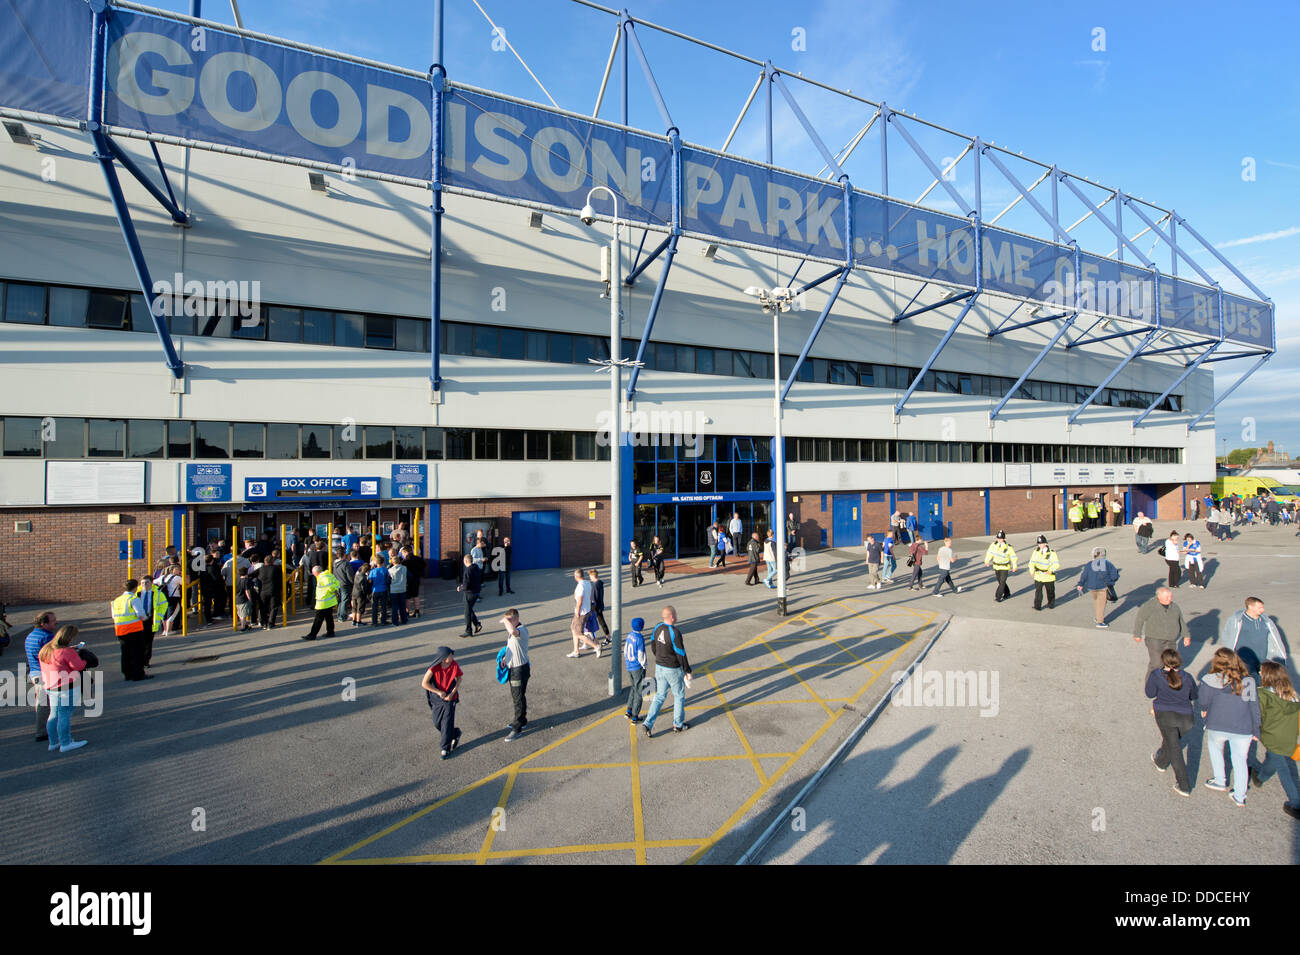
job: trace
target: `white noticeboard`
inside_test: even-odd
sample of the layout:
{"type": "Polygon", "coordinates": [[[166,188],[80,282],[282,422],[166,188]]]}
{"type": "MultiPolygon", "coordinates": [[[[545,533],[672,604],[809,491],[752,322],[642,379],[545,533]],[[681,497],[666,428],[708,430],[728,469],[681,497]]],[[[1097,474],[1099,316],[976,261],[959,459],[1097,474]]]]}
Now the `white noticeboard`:
{"type": "Polygon", "coordinates": [[[145,504],[145,462],[46,461],[45,500],[46,505],[145,504]]]}
{"type": "Polygon", "coordinates": [[[1031,485],[1031,467],[1027,464],[1005,464],[1004,478],[1006,486],[1027,485],[1031,485]]]}

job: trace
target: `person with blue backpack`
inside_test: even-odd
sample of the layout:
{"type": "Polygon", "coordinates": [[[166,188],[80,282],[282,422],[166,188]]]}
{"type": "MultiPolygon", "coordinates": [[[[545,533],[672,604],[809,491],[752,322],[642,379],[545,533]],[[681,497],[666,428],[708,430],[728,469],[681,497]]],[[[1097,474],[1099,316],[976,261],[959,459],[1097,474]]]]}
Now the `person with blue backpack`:
{"type": "Polygon", "coordinates": [[[646,653],[645,640],[643,635],[644,619],[636,616],[631,622],[631,628],[624,640],[623,649],[628,678],[629,688],[627,700],[626,717],[634,726],[639,724],[644,691],[644,682],[646,674],[646,653]]]}

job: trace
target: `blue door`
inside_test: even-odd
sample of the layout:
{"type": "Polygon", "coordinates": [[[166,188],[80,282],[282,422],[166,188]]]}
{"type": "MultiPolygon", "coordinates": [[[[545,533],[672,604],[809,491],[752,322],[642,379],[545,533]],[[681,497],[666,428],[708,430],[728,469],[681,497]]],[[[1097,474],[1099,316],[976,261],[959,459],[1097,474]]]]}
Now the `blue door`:
{"type": "Polygon", "coordinates": [[[833,495],[833,509],[832,522],[833,546],[838,548],[861,547],[863,539],[861,529],[861,494],[853,495],[833,495]]]}
{"type": "Polygon", "coordinates": [[[522,570],[560,567],[560,512],[556,510],[513,512],[511,524],[512,570],[522,570]]]}
{"type": "Polygon", "coordinates": [[[942,492],[922,492],[918,494],[916,511],[919,530],[926,540],[939,540],[946,536],[943,522],[942,503],[942,492]]]}
{"type": "Polygon", "coordinates": [[[1153,520],[1157,519],[1156,508],[1156,488],[1152,485],[1133,485],[1130,491],[1130,507],[1134,517],[1140,511],[1147,517],[1153,520]]]}

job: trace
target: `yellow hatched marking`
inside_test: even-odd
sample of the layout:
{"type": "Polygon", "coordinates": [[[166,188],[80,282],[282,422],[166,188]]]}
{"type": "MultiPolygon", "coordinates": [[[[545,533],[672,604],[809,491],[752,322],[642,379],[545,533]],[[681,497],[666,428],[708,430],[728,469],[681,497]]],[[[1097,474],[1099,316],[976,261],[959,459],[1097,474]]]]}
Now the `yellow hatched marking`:
{"type": "Polygon", "coordinates": [[[477,864],[481,865],[485,863],[498,830],[496,823],[498,815],[496,810],[500,810],[503,814],[517,777],[518,770],[516,769],[508,774],[502,793],[497,803],[496,809],[490,814],[488,829],[477,857],[477,864]]]}
{"type": "Polygon", "coordinates": [[[738,738],[758,777],[760,784],[766,782],[767,778],[759,760],[755,755],[749,742],[739,726],[732,711],[732,707],[725,698],[714,676],[711,672],[708,677],[721,701],[726,716],[738,738]]]}

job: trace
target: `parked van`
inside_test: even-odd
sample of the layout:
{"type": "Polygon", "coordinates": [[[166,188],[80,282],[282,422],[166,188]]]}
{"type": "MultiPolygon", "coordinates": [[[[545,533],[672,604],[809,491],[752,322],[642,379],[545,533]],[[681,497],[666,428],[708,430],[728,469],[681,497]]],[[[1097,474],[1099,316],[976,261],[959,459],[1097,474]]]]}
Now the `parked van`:
{"type": "Polygon", "coordinates": [[[1300,488],[1284,485],[1275,479],[1267,477],[1250,477],[1226,477],[1218,479],[1211,484],[1211,493],[1216,499],[1235,494],[1248,498],[1258,496],[1271,496],[1282,502],[1294,504],[1300,503],[1300,488]]]}

